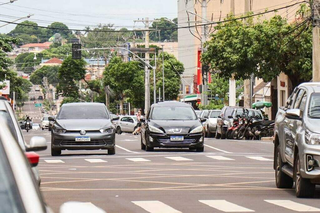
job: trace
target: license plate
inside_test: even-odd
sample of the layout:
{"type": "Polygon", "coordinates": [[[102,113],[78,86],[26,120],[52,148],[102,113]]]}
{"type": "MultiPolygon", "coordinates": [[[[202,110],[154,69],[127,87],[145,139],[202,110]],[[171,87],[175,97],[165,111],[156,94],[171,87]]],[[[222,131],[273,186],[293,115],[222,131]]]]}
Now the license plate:
{"type": "Polygon", "coordinates": [[[80,142],[84,142],[91,141],[90,137],[88,136],[79,136],[75,138],[75,141],[80,142]]]}
{"type": "Polygon", "coordinates": [[[170,141],[184,141],[184,136],[171,136],[170,139],[170,141]]]}

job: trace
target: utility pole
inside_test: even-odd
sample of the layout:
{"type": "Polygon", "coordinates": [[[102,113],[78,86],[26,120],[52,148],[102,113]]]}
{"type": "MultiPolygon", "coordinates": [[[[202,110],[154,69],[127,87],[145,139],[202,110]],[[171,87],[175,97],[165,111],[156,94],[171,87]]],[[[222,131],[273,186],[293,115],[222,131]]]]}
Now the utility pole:
{"type": "MultiPolygon", "coordinates": [[[[250,79],[245,79],[244,82],[244,107],[249,108],[251,108],[252,104],[252,76],[250,76],[250,79]]],[[[248,13],[251,9],[251,0],[245,0],[245,13],[248,13]]]]}
{"type": "MultiPolygon", "coordinates": [[[[203,64],[202,65],[202,75],[203,80],[202,93],[202,103],[203,105],[207,105],[208,103],[207,91],[207,87],[208,77],[207,79],[208,71],[208,66],[203,64]]],[[[201,47],[202,55],[204,54],[206,50],[205,51],[204,45],[207,40],[207,25],[203,24],[202,28],[201,43],[201,47]]],[[[205,23],[206,23],[207,17],[207,0],[202,0],[201,8],[202,10],[202,22],[205,23]]]]}
{"type": "MultiPolygon", "coordinates": [[[[229,80],[229,106],[235,106],[236,104],[236,85],[235,76],[233,73],[232,76],[229,80]]],[[[235,0],[231,0],[231,12],[234,16],[235,12],[235,0]]]]}
{"type": "Polygon", "coordinates": [[[164,46],[162,43],[162,65],[163,63],[162,68],[162,75],[163,79],[162,77],[163,85],[163,96],[162,100],[164,103],[165,99],[165,87],[164,72],[164,46]]]}
{"type": "Polygon", "coordinates": [[[314,0],[309,2],[313,3],[312,7],[313,21],[313,82],[319,82],[320,80],[320,31],[320,0],[314,0]]]}
{"type": "Polygon", "coordinates": [[[154,55],[155,64],[153,70],[153,77],[154,91],[154,103],[156,103],[156,69],[157,63],[156,52],[154,55]]]}
{"type": "MultiPolygon", "coordinates": [[[[150,72],[148,66],[145,66],[145,114],[147,114],[149,110],[150,106],[150,72]]],[[[145,26],[146,31],[145,32],[145,48],[149,48],[149,31],[150,23],[149,18],[144,18],[146,19],[138,20],[133,21],[136,22],[142,22],[145,26]]],[[[149,52],[146,52],[145,55],[145,61],[148,65],[149,63],[149,52]]]]}

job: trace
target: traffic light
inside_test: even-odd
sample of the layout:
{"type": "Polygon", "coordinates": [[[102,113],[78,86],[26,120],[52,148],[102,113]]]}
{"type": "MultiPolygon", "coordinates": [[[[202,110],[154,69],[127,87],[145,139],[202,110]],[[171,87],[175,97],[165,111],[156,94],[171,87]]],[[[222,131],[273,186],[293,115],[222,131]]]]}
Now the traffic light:
{"type": "Polygon", "coordinates": [[[72,59],[81,59],[82,55],[81,57],[81,44],[75,44],[77,43],[73,44],[72,45],[72,59]]]}

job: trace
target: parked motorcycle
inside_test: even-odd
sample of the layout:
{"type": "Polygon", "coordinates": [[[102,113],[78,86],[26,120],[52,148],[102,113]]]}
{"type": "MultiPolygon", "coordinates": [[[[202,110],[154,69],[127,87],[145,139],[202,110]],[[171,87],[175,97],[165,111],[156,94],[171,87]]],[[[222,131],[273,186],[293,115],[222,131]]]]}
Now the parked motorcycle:
{"type": "Polygon", "coordinates": [[[239,129],[241,126],[243,122],[243,116],[242,118],[239,114],[236,119],[233,121],[233,125],[230,127],[228,129],[226,134],[228,139],[237,139],[237,137],[239,129]]]}

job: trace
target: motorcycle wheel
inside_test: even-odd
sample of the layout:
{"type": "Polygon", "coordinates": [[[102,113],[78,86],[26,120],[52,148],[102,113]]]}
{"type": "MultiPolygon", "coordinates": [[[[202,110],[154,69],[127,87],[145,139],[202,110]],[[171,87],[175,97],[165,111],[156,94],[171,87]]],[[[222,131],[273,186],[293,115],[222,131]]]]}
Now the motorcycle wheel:
{"type": "Polygon", "coordinates": [[[245,134],[246,130],[245,132],[246,129],[245,128],[241,128],[239,131],[238,136],[237,134],[237,139],[242,140],[244,138],[245,134]]]}

